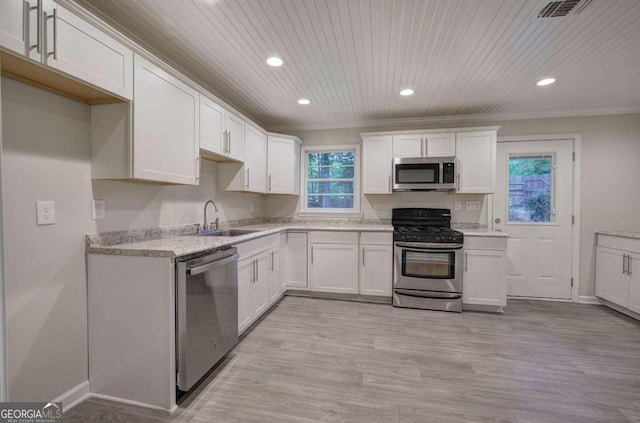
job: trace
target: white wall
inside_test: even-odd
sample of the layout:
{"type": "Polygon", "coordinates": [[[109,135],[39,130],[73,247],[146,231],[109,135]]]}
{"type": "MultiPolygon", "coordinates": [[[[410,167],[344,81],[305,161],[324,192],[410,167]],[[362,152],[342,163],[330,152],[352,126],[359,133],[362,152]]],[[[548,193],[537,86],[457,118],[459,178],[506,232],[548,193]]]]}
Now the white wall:
{"type": "MultiPolygon", "coordinates": [[[[637,191],[640,177],[640,114],[619,115],[482,122],[472,122],[461,124],[435,125],[408,125],[402,128],[373,127],[290,132],[300,137],[305,145],[319,145],[352,144],[361,142],[360,133],[393,129],[424,129],[481,126],[501,126],[498,136],[538,135],[580,133],[582,140],[582,156],[580,244],[580,295],[594,296],[595,248],[595,231],[601,229],[626,230],[640,230],[640,196],[637,191]]],[[[398,193],[393,195],[363,196],[362,206],[365,217],[390,217],[390,208],[407,206],[430,207],[444,206],[452,208],[453,200],[481,199],[485,196],[462,196],[437,193],[398,193]],[[381,212],[376,214],[371,207],[373,203],[381,204],[381,212]]],[[[267,215],[292,215],[296,212],[297,199],[272,197],[267,197],[265,209],[267,215]]],[[[482,210],[478,212],[453,212],[453,222],[485,222],[486,199],[482,210]]]]}
{"type": "Polygon", "coordinates": [[[232,220],[263,216],[263,196],[232,193],[219,193],[216,188],[216,164],[203,162],[200,187],[164,186],[107,181],[90,181],[90,107],[2,77],[2,152],[4,203],[6,277],[5,283],[8,341],[8,382],[9,399],[13,401],[46,401],[54,399],[87,379],[87,347],[85,234],[105,231],[164,226],[202,222],[202,209],[206,199],[213,199],[221,210],[217,215],[210,206],[210,219],[232,220]],[[57,224],[51,226],[36,226],[35,200],[55,200],[57,224]],[[91,198],[105,199],[107,219],[100,221],[91,221],[91,198]],[[248,211],[252,204],[254,208],[253,214],[248,211]]]}

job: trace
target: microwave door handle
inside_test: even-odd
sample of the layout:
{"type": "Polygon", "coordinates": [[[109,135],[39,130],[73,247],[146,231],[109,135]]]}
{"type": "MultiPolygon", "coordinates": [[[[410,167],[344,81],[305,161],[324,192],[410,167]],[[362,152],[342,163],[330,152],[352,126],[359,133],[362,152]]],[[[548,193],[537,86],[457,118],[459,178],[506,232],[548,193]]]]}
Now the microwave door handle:
{"type": "Polygon", "coordinates": [[[394,245],[402,248],[409,248],[429,250],[457,250],[463,248],[463,244],[447,244],[425,243],[401,243],[399,242],[394,245]]]}

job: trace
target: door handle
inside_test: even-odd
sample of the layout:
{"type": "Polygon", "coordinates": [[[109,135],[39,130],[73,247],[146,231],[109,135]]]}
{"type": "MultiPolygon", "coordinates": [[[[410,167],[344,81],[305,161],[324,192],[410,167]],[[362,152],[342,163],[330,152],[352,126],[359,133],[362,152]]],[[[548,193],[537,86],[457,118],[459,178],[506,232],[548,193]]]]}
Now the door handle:
{"type": "Polygon", "coordinates": [[[248,188],[249,188],[250,183],[249,180],[250,176],[249,172],[250,170],[248,167],[246,171],[246,178],[245,187],[248,188]]]}
{"type": "Polygon", "coordinates": [[[464,260],[465,264],[465,272],[467,272],[468,268],[468,254],[469,253],[465,252],[464,260]]]}
{"type": "Polygon", "coordinates": [[[626,266],[627,264],[627,255],[625,254],[623,254],[622,271],[623,274],[627,274],[626,266]]]}
{"type": "Polygon", "coordinates": [[[363,246],[362,251],[362,265],[365,266],[365,249],[363,246]]]}
{"type": "Polygon", "coordinates": [[[627,273],[628,275],[632,275],[632,260],[633,260],[632,256],[628,255],[627,256],[627,273]]]}
{"type": "Polygon", "coordinates": [[[313,246],[311,246],[311,263],[313,263],[313,246]]]}
{"type": "Polygon", "coordinates": [[[389,192],[393,191],[392,190],[391,175],[389,174],[388,178],[389,192]]]}
{"type": "Polygon", "coordinates": [[[269,270],[274,271],[274,253],[272,250],[271,255],[271,269],[269,270]]]}
{"type": "Polygon", "coordinates": [[[269,174],[268,179],[268,191],[270,192],[272,188],[271,188],[272,186],[271,181],[272,177],[271,174],[269,174]]]}
{"type": "Polygon", "coordinates": [[[228,130],[228,154],[231,155],[231,132],[232,131],[228,130]]]}
{"type": "Polygon", "coordinates": [[[58,7],[54,8],[53,13],[51,16],[46,16],[46,20],[53,19],[53,52],[49,52],[47,53],[47,57],[49,57],[53,56],[53,59],[56,60],[58,59],[58,46],[57,25],[58,19],[57,12],[57,8],[58,7]]]}
{"type": "Polygon", "coordinates": [[[32,7],[28,1],[24,3],[25,11],[24,9],[25,25],[27,39],[29,42],[30,32],[30,15],[31,11],[36,10],[37,16],[36,23],[37,31],[36,38],[36,43],[32,45],[28,44],[29,52],[35,48],[38,54],[42,53],[41,52],[42,27],[41,24],[42,8],[43,8],[42,4],[43,0],[37,0],[37,5],[32,7]]]}

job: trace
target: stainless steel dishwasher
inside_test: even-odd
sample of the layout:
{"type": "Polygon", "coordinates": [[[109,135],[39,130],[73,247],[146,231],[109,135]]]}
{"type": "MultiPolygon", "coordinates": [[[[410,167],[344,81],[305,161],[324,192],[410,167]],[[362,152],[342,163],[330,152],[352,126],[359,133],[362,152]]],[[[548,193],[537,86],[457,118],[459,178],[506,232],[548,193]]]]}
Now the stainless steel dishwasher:
{"type": "Polygon", "coordinates": [[[176,313],[177,385],[179,390],[188,391],[201,378],[227,353],[238,343],[238,289],[237,268],[238,254],[236,248],[228,248],[186,261],[178,261],[176,265],[177,278],[176,313]]]}

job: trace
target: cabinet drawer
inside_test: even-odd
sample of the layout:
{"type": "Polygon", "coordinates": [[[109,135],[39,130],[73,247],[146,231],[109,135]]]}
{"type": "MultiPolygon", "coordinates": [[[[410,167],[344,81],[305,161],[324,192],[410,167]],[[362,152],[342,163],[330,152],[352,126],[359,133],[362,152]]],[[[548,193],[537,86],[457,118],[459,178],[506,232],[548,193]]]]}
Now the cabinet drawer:
{"type": "Polygon", "coordinates": [[[390,232],[361,232],[360,238],[361,244],[376,245],[392,245],[393,241],[393,234],[390,232]]]}
{"type": "Polygon", "coordinates": [[[619,250],[623,250],[638,253],[640,253],[640,240],[638,239],[627,238],[612,236],[608,235],[598,234],[597,239],[597,244],[598,246],[611,248],[619,250]]]}
{"type": "Polygon", "coordinates": [[[504,237],[496,237],[474,236],[464,236],[464,249],[489,250],[507,250],[507,246],[508,238],[504,237]]]}
{"type": "Polygon", "coordinates": [[[309,242],[314,243],[322,243],[345,244],[358,244],[358,232],[349,232],[317,231],[313,231],[309,233],[309,242]]]}
{"type": "Polygon", "coordinates": [[[238,253],[240,257],[240,260],[247,258],[260,253],[274,247],[278,246],[280,241],[279,234],[274,234],[233,245],[238,249],[238,253]]]}

